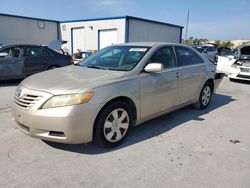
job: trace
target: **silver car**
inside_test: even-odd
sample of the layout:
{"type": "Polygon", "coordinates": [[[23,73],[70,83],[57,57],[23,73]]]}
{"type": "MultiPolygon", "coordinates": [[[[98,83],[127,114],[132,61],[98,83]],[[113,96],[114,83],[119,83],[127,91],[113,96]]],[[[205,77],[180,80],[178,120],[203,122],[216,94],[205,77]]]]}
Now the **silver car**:
{"type": "Polygon", "coordinates": [[[76,66],[73,65],[68,67],[51,70],[28,77],[18,87],[15,94],[12,107],[12,111],[14,119],[20,129],[24,132],[33,137],[55,142],[76,144],[94,141],[98,146],[113,147],[121,143],[127,136],[130,130],[131,126],[138,125],[143,122],[191,104],[198,108],[203,109],[209,105],[212,94],[218,84],[215,80],[215,66],[203,56],[193,49],[184,45],[152,42],[145,43],[131,43],[116,45],[105,48],[81,62],[76,66]]]}
{"type": "Polygon", "coordinates": [[[204,56],[206,57],[211,61],[215,63],[217,63],[218,57],[217,53],[218,55],[217,47],[216,49],[215,45],[209,44],[204,44],[203,47],[204,50],[203,51],[204,56]]]}
{"type": "Polygon", "coordinates": [[[218,59],[217,51],[217,47],[216,49],[215,45],[207,44],[205,44],[201,46],[197,45],[193,45],[190,47],[192,47],[198,51],[202,54],[208,59],[216,64],[218,59]]]}

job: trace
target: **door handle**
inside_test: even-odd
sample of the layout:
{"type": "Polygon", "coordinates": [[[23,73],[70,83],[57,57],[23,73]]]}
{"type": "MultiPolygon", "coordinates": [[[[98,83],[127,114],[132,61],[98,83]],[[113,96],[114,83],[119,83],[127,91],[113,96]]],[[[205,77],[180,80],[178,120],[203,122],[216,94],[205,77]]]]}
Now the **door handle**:
{"type": "Polygon", "coordinates": [[[178,72],[180,71],[176,72],[176,77],[179,78],[180,78],[180,72],[178,72]]]}
{"type": "Polygon", "coordinates": [[[18,60],[14,61],[14,63],[21,63],[23,61],[21,60],[18,60]]]}

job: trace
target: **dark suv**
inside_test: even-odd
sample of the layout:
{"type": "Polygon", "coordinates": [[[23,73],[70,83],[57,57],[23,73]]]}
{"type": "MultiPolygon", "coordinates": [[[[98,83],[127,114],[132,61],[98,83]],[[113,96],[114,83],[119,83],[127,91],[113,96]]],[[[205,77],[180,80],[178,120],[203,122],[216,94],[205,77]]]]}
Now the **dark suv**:
{"type": "Polygon", "coordinates": [[[0,48],[0,80],[18,79],[27,77],[28,76],[45,70],[52,69],[69,65],[73,64],[73,60],[71,56],[62,54],[47,47],[48,46],[32,45],[2,45],[0,48]]]}

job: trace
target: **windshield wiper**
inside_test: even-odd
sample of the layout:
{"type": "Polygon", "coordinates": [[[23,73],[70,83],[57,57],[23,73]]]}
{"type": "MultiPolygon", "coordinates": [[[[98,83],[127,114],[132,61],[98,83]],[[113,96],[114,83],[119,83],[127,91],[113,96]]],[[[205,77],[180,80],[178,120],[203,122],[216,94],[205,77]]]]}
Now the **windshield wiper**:
{"type": "Polygon", "coordinates": [[[88,68],[100,69],[104,69],[98,66],[92,65],[91,65],[89,66],[85,66],[88,68]]]}
{"type": "Polygon", "coordinates": [[[127,71],[122,69],[116,68],[112,68],[108,67],[110,68],[105,69],[108,70],[121,71],[127,71]]]}

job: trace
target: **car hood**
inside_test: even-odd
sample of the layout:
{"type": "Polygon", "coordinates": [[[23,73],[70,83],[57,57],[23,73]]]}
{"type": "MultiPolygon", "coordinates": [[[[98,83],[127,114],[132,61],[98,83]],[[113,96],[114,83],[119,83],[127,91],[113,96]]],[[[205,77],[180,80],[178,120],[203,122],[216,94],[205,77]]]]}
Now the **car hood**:
{"type": "Polygon", "coordinates": [[[246,45],[244,45],[240,48],[239,53],[239,59],[245,59],[249,60],[250,58],[250,44],[246,45]]]}
{"type": "Polygon", "coordinates": [[[40,73],[36,74],[25,79],[21,84],[22,85],[30,89],[41,91],[48,92],[54,95],[66,94],[73,93],[84,92],[84,90],[90,90],[96,87],[113,82],[120,80],[124,76],[125,72],[114,71],[108,70],[102,70],[98,69],[88,68],[77,66],[72,65],[72,66],[65,67],[47,71],[40,73]]]}

